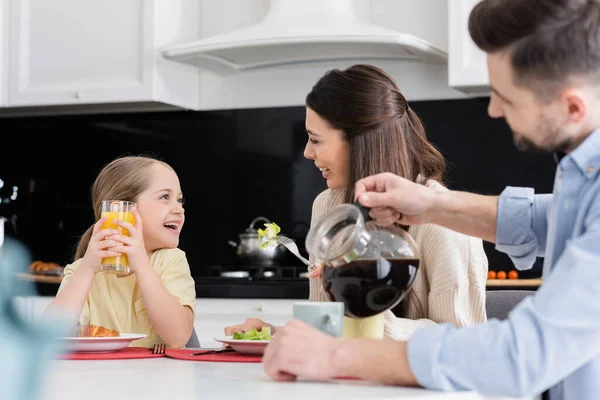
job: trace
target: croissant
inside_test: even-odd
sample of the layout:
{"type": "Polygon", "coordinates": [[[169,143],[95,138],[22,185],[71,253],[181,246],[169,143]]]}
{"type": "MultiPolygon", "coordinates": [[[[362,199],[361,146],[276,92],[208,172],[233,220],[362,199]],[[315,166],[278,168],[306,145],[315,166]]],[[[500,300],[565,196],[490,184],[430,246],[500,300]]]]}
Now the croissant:
{"type": "Polygon", "coordinates": [[[94,325],[86,325],[77,327],[77,337],[116,337],[120,336],[119,332],[111,329],[100,326],[94,325]]]}

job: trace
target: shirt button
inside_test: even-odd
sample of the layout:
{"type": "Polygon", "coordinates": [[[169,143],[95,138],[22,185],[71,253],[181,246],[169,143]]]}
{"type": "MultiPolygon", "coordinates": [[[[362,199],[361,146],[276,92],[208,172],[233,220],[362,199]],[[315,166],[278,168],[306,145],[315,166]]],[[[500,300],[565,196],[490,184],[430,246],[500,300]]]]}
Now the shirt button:
{"type": "Polygon", "coordinates": [[[594,166],[591,165],[587,167],[587,173],[591,174],[592,173],[593,173],[595,169],[594,166]]]}

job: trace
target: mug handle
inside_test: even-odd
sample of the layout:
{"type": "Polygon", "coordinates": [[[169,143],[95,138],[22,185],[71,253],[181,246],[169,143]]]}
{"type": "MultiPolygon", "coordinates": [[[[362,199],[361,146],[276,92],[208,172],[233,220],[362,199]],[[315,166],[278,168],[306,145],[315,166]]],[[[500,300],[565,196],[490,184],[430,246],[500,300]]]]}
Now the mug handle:
{"type": "Polygon", "coordinates": [[[323,316],[323,320],[322,325],[324,327],[323,331],[328,334],[332,336],[338,336],[334,333],[336,333],[338,322],[337,318],[332,317],[328,314],[327,314],[323,316]]]}

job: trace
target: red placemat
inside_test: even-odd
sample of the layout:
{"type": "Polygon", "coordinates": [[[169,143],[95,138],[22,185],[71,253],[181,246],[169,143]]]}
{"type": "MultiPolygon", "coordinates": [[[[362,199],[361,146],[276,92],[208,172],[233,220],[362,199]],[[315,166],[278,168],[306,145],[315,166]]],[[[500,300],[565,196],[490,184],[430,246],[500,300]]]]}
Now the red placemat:
{"type": "Polygon", "coordinates": [[[192,354],[202,352],[202,350],[182,349],[166,349],[166,356],[174,359],[198,361],[223,362],[235,362],[258,363],[262,362],[262,355],[245,354],[237,352],[231,352],[211,354],[203,356],[192,356],[192,354]]]}
{"type": "Polygon", "coordinates": [[[127,347],[115,352],[99,353],[73,353],[61,355],[60,359],[77,360],[104,360],[127,359],[150,358],[156,358],[165,357],[165,354],[153,354],[151,349],[143,347],[127,347]]]}

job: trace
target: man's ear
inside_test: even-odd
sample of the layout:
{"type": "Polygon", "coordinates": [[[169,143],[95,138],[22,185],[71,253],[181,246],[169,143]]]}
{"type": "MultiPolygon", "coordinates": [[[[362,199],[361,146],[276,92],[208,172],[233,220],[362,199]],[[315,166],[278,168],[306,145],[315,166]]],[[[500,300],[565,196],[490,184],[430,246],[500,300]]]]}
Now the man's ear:
{"type": "Polygon", "coordinates": [[[568,122],[578,124],[586,117],[588,110],[587,98],[583,90],[579,88],[570,88],[561,93],[560,99],[565,111],[568,122]]]}

